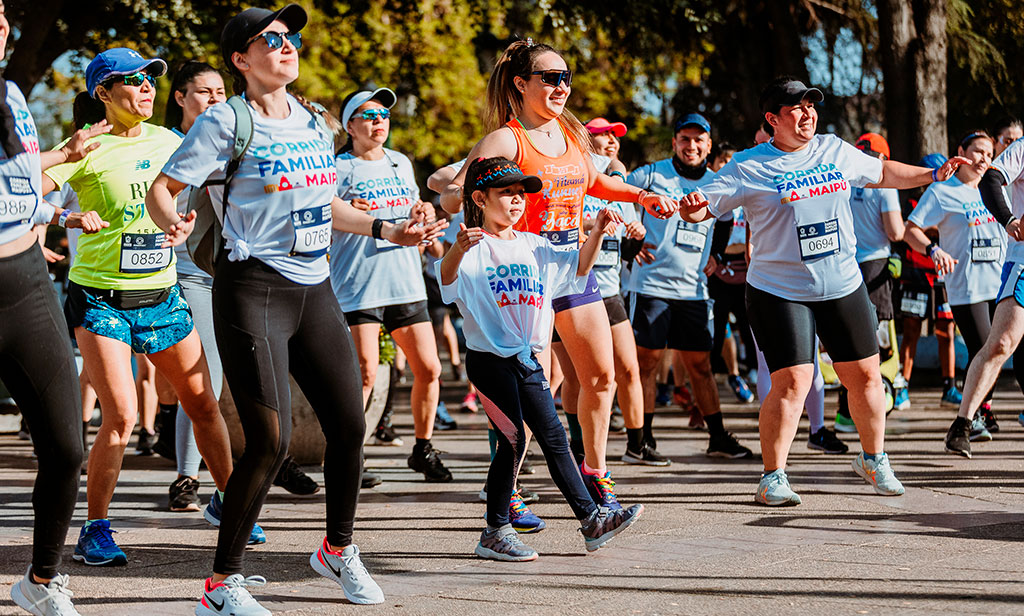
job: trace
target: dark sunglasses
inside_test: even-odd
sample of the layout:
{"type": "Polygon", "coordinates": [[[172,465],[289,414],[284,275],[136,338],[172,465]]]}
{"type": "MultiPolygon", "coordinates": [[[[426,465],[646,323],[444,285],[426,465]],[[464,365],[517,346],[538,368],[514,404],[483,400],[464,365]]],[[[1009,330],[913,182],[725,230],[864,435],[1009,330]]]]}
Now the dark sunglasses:
{"type": "Polygon", "coordinates": [[[530,75],[541,75],[541,81],[545,84],[556,88],[564,80],[566,87],[571,87],[572,79],[572,71],[570,70],[559,71],[555,70],[550,70],[546,71],[533,71],[530,75]]]}
{"type": "Polygon", "coordinates": [[[139,72],[131,75],[126,75],[119,77],[114,77],[106,81],[102,84],[105,88],[109,89],[112,85],[120,80],[125,85],[134,87],[138,87],[142,85],[144,81],[149,81],[150,85],[155,87],[156,83],[156,78],[147,73],[139,72]]]}
{"type": "Polygon", "coordinates": [[[359,115],[362,119],[372,121],[377,118],[384,119],[389,119],[390,115],[390,109],[375,108],[377,109],[367,109],[361,112],[359,115]]]}
{"type": "Polygon", "coordinates": [[[289,41],[296,50],[300,49],[302,45],[301,37],[301,33],[297,32],[292,33],[284,32],[265,32],[255,36],[248,41],[245,46],[247,48],[259,38],[263,38],[270,50],[276,50],[283,47],[285,38],[289,41]]]}

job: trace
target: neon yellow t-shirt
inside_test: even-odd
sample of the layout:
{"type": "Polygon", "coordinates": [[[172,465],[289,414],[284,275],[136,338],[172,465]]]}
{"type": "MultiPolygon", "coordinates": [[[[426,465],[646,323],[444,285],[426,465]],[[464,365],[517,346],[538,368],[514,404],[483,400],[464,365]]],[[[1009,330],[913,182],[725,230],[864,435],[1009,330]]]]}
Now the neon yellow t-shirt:
{"type": "Polygon", "coordinates": [[[59,187],[68,182],[77,193],[82,211],[96,211],[110,226],[95,234],[82,234],[78,242],[78,253],[69,273],[69,279],[81,285],[100,289],[137,290],[166,288],[176,283],[173,248],[159,249],[164,234],[152,220],[145,208],[145,197],[150,185],[182,140],[172,131],[143,122],[141,135],[129,138],[105,134],[94,138],[101,145],[79,162],[61,164],[48,169],[44,172],[59,187]]]}

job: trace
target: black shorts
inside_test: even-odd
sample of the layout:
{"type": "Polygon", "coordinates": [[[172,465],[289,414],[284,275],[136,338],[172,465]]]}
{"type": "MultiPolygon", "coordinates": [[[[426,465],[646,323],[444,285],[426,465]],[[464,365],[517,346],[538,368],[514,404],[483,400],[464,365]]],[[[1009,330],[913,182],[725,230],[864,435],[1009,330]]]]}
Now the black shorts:
{"type": "Polygon", "coordinates": [[[451,314],[452,310],[452,306],[443,302],[439,285],[436,279],[428,276],[424,276],[427,299],[427,308],[430,320],[436,327],[443,323],[445,317],[451,314]]]}
{"type": "Polygon", "coordinates": [[[345,314],[346,321],[350,327],[356,325],[370,323],[382,324],[388,332],[401,328],[423,322],[430,322],[426,301],[420,301],[411,303],[347,312],[345,314]]]}
{"type": "Polygon", "coordinates": [[[617,294],[610,297],[602,299],[607,311],[610,326],[614,326],[626,321],[628,321],[628,315],[621,295],[617,294]]]}
{"type": "Polygon", "coordinates": [[[953,320],[952,312],[947,300],[944,284],[938,281],[933,286],[914,280],[909,281],[901,281],[900,288],[898,309],[901,316],[921,319],[942,320],[953,320]]]}
{"type": "Polygon", "coordinates": [[[812,364],[815,360],[815,337],[816,333],[834,362],[856,361],[878,354],[877,319],[864,284],[847,296],[825,301],[791,301],[747,285],[746,295],[748,319],[758,347],[763,353],[770,372],[802,364],[812,364]]]}
{"type": "Polygon", "coordinates": [[[631,318],[637,346],[650,349],[662,349],[667,348],[684,351],[710,352],[713,347],[712,318],[711,303],[707,300],[668,300],[636,293],[632,297],[631,318]]]}
{"type": "Polygon", "coordinates": [[[876,315],[879,321],[893,320],[894,316],[892,300],[892,278],[888,269],[888,258],[865,261],[859,264],[868,292],[869,299],[876,309],[876,315]]]}

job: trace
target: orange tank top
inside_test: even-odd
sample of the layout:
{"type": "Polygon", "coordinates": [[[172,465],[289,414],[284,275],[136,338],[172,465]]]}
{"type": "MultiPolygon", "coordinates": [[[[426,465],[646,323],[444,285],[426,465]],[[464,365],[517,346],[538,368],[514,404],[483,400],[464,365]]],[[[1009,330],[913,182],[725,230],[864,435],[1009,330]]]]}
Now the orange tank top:
{"type": "Polygon", "coordinates": [[[566,152],[557,157],[546,156],[536,148],[518,119],[513,119],[506,124],[513,131],[517,144],[516,162],[525,174],[538,176],[544,184],[540,193],[526,195],[527,204],[523,215],[514,227],[517,230],[539,234],[558,246],[578,246],[581,241],[580,221],[585,194],[589,184],[588,169],[584,151],[563,127],[559,118],[559,125],[567,144],[566,152]]]}

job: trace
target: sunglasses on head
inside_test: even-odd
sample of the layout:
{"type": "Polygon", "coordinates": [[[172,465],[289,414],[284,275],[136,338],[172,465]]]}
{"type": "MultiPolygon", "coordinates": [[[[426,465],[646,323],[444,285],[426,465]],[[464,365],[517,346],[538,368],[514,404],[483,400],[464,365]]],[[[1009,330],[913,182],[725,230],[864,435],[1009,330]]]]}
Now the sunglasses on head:
{"type": "Polygon", "coordinates": [[[562,71],[554,70],[548,70],[544,71],[532,71],[531,75],[541,75],[541,81],[545,84],[556,88],[564,80],[566,87],[570,87],[572,80],[572,70],[566,70],[562,71]]]}
{"type": "Polygon", "coordinates": [[[108,88],[120,80],[124,85],[138,87],[142,85],[144,81],[149,81],[150,85],[155,87],[156,83],[156,78],[147,73],[141,72],[130,75],[125,75],[120,77],[114,77],[105,82],[103,85],[108,88]]]}
{"type": "Polygon", "coordinates": [[[378,118],[383,119],[389,119],[391,110],[383,108],[376,108],[374,109],[367,109],[361,112],[358,116],[365,120],[372,121],[378,118]]]}
{"type": "Polygon", "coordinates": [[[297,32],[292,33],[284,32],[265,32],[252,37],[246,44],[246,48],[258,39],[262,37],[270,50],[276,50],[283,47],[286,38],[296,50],[300,49],[302,45],[301,38],[301,33],[297,32]]]}

